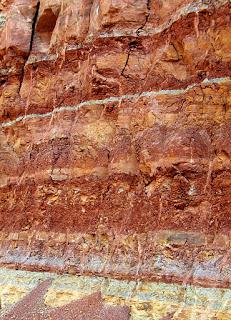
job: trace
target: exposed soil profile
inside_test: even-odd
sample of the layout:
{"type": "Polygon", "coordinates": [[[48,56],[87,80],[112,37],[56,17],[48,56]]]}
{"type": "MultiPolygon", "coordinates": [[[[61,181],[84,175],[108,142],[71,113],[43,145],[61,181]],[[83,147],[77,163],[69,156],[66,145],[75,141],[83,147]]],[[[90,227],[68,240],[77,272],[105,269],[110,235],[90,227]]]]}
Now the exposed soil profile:
{"type": "MultiPolygon", "coordinates": [[[[0,272],[7,275],[0,288],[0,299],[3,303],[3,315],[10,305],[13,318],[33,316],[23,308],[27,301],[34,304],[27,308],[40,320],[43,316],[69,318],[86,319],[88,311],[91,319],[113,319],[114,315],[120,319],[199,319],[224,320],[230,317],[231,259],[230,255],[231,227],[231,29],[230,0],[77,0],[2,0],[0,4],[0,272]],[[15,298],[5,299],[9,288],[8,275],[17,270],[32,273],[35,277],[46,272],[71,276],[73,283],[80,277],[91,277],[90,283],[101,277],[107,281],[116,281],[127,290],[131,283],[136,283],[131,295],[118,298],[114,292],[108,305],[100,287],[79,298],[76,292],[70,306],[67,301],[55,311],[45,306],[46,297],[42,298],[42,314],[36,307],[37,295],[48,282],[37,282],[37,289],[15,291],[15,298]],[[213,296],[215,291],[223,303],[218,306],[208,304],[208,310],[202,310],[203,296],[193,312],[194,295],[186,310],[182,307],[184,292],[193,287],[206,292],[205,302],[209,300],[206,290],[213,296]],[[146,283],[163,293],[163,302],[145,291],[136,299],[139,289],[146,283]],[[173,286],[179,300],[171,304],[173,286]],[[88,301],[98,304],[95,308],[84,309],[88,301]],[[77,311],[83,307],[83,318],[77,311]]],[[[55,291],[54,306],[63,294],[55,291]]]]}

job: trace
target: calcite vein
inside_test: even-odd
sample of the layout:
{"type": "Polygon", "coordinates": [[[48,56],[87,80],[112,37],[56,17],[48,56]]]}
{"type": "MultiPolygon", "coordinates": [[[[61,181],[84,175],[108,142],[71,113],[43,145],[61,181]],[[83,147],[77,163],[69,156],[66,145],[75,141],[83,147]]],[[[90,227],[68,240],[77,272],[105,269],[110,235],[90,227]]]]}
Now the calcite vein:
{"type": "MultiPolygon", "coordinates": [[[[19,122],[29,120],[34,118],[38,118],[51,117],[55,114],[60,112],[69,111],[75,111],[85,106],[90,106],[99,105],[116,102],[121,102],[124,100],[138,99],[144,97],[149,97],[163,95],[176,95],[183,94],[190,90],[199,85],[198,83],[190,84],[190,85],[183,89],[166,90],[143,92],[115,97],[111,97],[104,99],[93,100],[87,101],[82,102],[77,105],[73,106],[64,106],[59,108],[55,108],[52,112],[41,114],[32,114],[21,116],[11,121],[5,122],[0,123],[0,128],[8,127],[13,125],[19,122]]],[[[231,79],[230,77],[225,77],[221,78],[204,79],[200,84],[221,83],[230,83],[231,79]]]]}

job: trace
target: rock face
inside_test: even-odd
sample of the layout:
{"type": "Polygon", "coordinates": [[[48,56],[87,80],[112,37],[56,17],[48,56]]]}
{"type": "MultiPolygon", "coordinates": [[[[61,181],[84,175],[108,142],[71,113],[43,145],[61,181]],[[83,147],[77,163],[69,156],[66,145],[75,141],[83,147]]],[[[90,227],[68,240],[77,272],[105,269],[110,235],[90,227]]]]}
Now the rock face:
{"type": "Polygon", "coordinates": [[[231,287],[230,249],[231,232],[231,162],[231,77],[231,5],[229,0],[78,0],[3,0],[0,5],[0,225],[0,265],[15,268],[117,277],[119,279],[173,282],[206,286],[231,287]]]}
{"type": "MultiPolygon", "coordinates": [[[[203,320],[229,320],[231,317],[231,310],[230,306],[231,298],[231,294],[230,289],[212,288],[206,288],[190,285],[181,286],[176,284],[156,283],[148,281],[131,281],[92,276],[60,275],[43,272],[33,272],[5,269],[1,268],[0,273],[1,314],[4,320],[13,320],[15,315],[19,320],[19,313],[25,317],[30,316],[29,320],[33,319],[37,320],[36,316],[41,316],[40,320],[44,319],[51,320],[51,316],[55,314],[55,320],[63,320],[64,313],[60,318],[60,310],[71,311],[79,310],[79,316],[83,316],[83,320],[103,319],[114,320],[113,315],[117,316],[116,320],[127,320],[128,312],[127,304],[130,308],[131,319],[139,320],[144,319],[160,320],[172,319],[187,320],[193,318],[203,320]],[[107,309],[111,314],[107,317],[107,309]],[[85,307],[87,301],[89,307],[85,307]]],[[[80,318],[69,317],[68,320],[78,319],[80,318]]]]}
{"type": "Polygon", "coordinates": [[[121,307],[105,307],[103,304],[102,298],[100,293],[93,294],[83,299],[80,299],[76,302],[69,303],[68,305],[57,308],[51,308],[45,307],[43,302],[44,296],[47,292],[51,281],[47,280],[42,282],[12,308],[12,310],[2,317],[2,319],[9,320],[14,320],[18,319],[25,320],[32,320],[30,319],[39,320],[55,320],[59,319],[68,320],[74,319],[79,320],[84,320],[88,319],[97,320],[97,319],[108,320],[108,319],[115,320],[119,319],[122,320],[128,320],[129,315],[127,306],[121,307]]]}

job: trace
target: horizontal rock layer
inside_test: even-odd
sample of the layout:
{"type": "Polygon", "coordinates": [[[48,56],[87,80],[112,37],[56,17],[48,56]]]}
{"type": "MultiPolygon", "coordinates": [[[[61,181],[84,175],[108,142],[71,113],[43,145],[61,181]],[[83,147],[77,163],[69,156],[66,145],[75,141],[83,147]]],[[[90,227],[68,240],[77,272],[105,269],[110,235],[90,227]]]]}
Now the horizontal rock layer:
{"type": "Polygon", "coordinates": [[[213,1],[153,1],[114,1],[106,0],[60,1],[4,0],[0,6],[0,225],[0,264],[17,268],[110,276],[120,279],[190,283],[206,286],[231,287],[230,261],[231,123],[230,95],[231,79],[230,2],[225,0],[213,1]]]}
{"type": "Polygon", "coordinates": [[[169,231],[165,230],[154,233],[123,235],[111,235],[99,233],[91,234],[48,232],[43,231],[39,232],[2,233],[0,244],[0,263],[5,266],[18,269],[49,271],[55,271],[63,273],[112,276],[118,279],[139,279],[157,281],[161,280],[167,283],[193,283],[208,287],[230,287],[231,270],[229,260],[230,238],[219,233],[214,237],[210,235],[206,236],[202,233],[169,231]]]}
{"type": "MultiPolygon", "coordinates": [[[[45,273],[5,270],[7,269],[0,269],[0,294],[2,306],[2,314],[6,313],[16,302],[21,301],[24,296],[33,289],[42,281],[50,278],[52,282],[43,300],[46,306],[55,308],[65,306],[69,304],[92,294],[100,290],[106,307],[111,308],[112,315],[114,310],[119,310],[118,306],[129,306],[132,320],[149,319],[163,320],[170,319],[178,319],[187,320],[193,318],[211,320],[228,320],[231,316],[231,307],[230,309],[231,295],[230,290],[214,288],[210,289],[187,285],[182,286],[174,284],[167,284],[150,282],[134,281],[125,281],[100,277],[95,277],[62,275],[62,276],[50,273],[45,273]]],[[[117,319],[123,319],[122,317],[117,319]]]]}

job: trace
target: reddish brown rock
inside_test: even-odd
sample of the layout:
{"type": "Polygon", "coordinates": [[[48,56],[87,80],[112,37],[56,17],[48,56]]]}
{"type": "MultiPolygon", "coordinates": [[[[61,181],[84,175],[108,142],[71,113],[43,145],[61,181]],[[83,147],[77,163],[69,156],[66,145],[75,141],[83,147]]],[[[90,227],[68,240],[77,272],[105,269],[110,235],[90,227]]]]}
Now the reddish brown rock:
{"type": "Polygon", "coordinates": [[[230,250],[231,134],[230,92],[231,76],[230,1],[124,1],[97,0],[69,1],[3,1],[0,14],[0,94],[0,129],[0,188],[1,264],[14,267],[86,274],[112,275],[121,278],[149,279],[170,281],[191,282],[204,285],[231,286],[230,250]]]}

